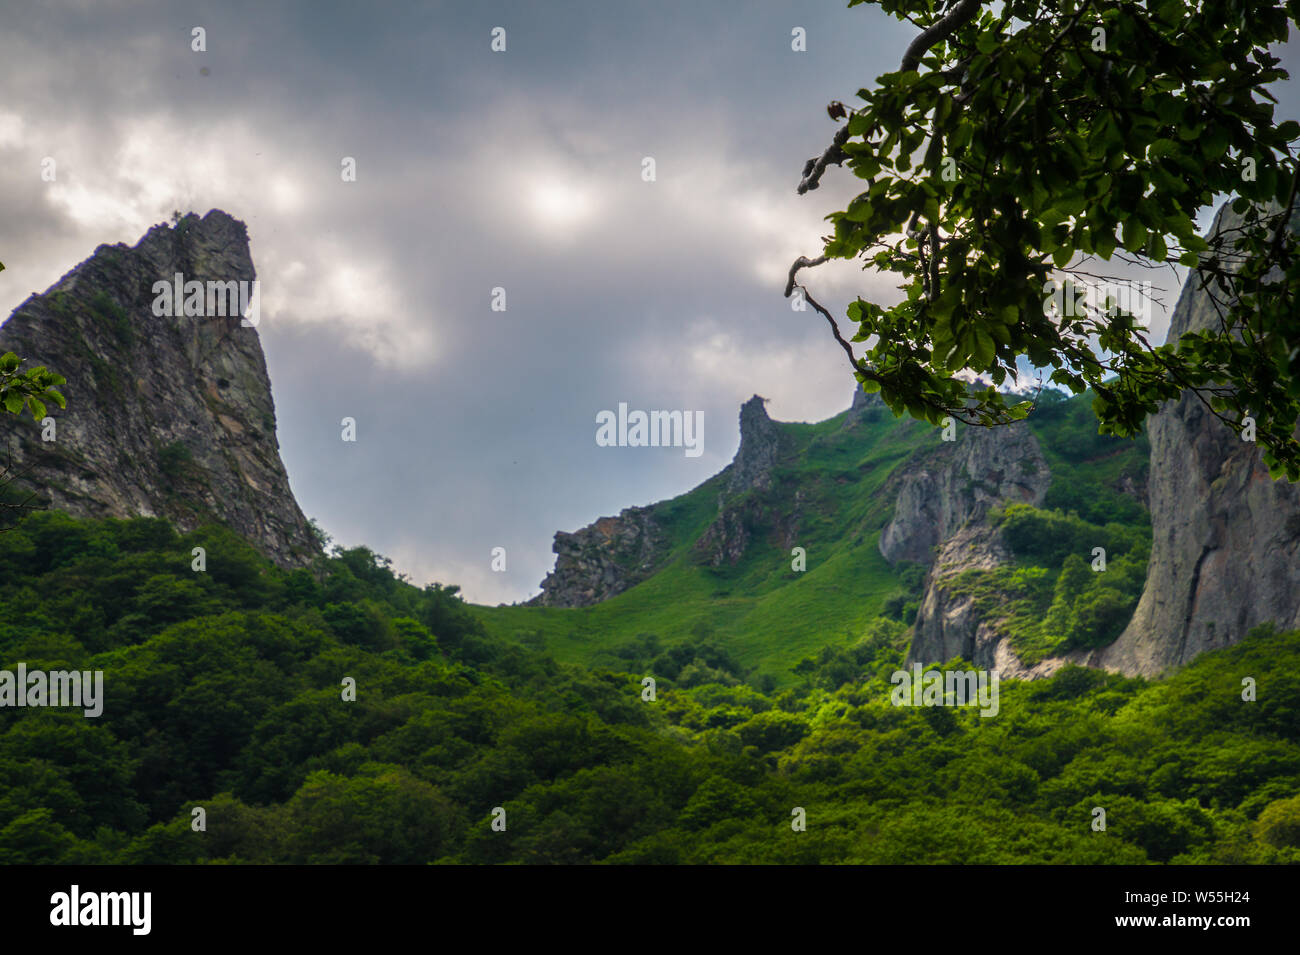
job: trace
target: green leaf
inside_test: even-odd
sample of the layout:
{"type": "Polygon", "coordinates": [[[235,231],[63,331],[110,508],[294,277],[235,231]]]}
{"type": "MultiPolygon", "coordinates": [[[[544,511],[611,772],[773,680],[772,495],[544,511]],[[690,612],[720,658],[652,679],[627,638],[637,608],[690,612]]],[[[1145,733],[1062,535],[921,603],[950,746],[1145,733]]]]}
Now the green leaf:
{"type": "Polygon", "coordinates": [[[1165,95],[1160,98],[1156,107],[1157,114],[1164,125],[1176,125],[1183,114],[1184,104],[1180,99],[1172,95],[1165,95]]]}
{"type": "Polygon", "coordinates": [[[1221,125],[1215,124],[1209,128],[1200,140],[1202,154],[1208,158],[1214,159],[1223,155],[1227,150],[1229,140],[1228,133],[1221,125]]]}
{"type": "Polygon", "coordinates": [[[996,347],[996,343],[988,331],[981,327],[976,327],[974,334],[974,348],[972,352],[972,366],[979,370],[987,369],[993,362],[996,347]]]}
{"type": "Polygon", "coordinates": [[[848,221],[858,223],[865,223],[870,219],[872,212],[872,207],[870,202],[865,200],[856,200],[850,203],[844,217],[848,221]]]}
{"type": "Polygon", "coordinates": [[[1168,251],[1163,237],[1158,233],[1150,233],[1148,245],[1148,257],[1155,261],[1164,261],[1167,257],[1168,251]]]}
{"type": "Polygon", "coordinates": [[[1136,253],[1142,249],[1146,242],[1148,231],[1146,227],[1133,216],[1124,220],[1122,224],[1122,242],[1125,250],[1136,253]]]}
{"type": "Polygon", "coordinates": [[[1147,154],[1148,160],[1156,160],[1169,156],[1181,154],[1185,151],[1185,147],[1173,140],[1167,139],[1158,139],[1148,147],[1147,154]]]}

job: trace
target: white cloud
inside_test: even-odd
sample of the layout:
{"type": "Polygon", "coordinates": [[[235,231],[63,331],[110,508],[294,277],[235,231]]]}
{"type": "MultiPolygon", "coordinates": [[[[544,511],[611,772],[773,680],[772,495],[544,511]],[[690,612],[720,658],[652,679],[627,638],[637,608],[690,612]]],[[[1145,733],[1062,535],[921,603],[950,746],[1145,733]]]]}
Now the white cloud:
{"type": "Polygon", "coordinates": [[[264,314],[272,321],[317,327],[370,354],[380,365],[407,371],[423,367],[435,360],[438,316],[432,302],[418,307],[412,280],[393,269],[381,251],[361,241],[347,242],[326,236],[293,243],[292,250],[273,241],[258,255],[264,314]]]}
{"type": "MultiPolygon", "coordinates": [[[[663,369],[657,376],[666,391],[675,382],[692,382],[720,407],[735,407],[756,392],[769,399],[768,414],[781,421],[820,421],[843,411],[851,399],[854,381],[847,359],[828,333],[815,325],[807,336],[778,344],[766,336],[749,336],[733,322],[704,317],[692,324],[689,333],[676,339],[658,339],[638,342],[634,348],[635,360],[643,360],[649,369],[663,369]]],[[[790,315],[790,322],[825,321],[811,312],[790,315]]]]}
{"type": "Polygon", "coordinates": [[[22,117],[13,113],[0,113],[0,148],[14,148],[20,145],[24,138],[24,123],[22,117]]]}

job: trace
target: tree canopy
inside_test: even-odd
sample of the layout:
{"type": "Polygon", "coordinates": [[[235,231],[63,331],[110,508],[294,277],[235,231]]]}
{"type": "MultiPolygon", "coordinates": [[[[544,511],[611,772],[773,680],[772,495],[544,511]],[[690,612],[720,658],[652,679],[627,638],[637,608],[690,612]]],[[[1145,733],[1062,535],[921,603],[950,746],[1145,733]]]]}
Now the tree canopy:
{"type": "MultiPolygon", "coordinates": [[[[1039,682],[1004,681],[998,719],[983,719],[972,706],[893,706],[891,674],[905,666],[906,625],[877,617],[853,640],[836,640],[796,667],[800,683],[766,692],[704,633],[638,639],[618,668],[578,666],[488,631],[451,586],[416,587],[393,576],[385,559],[365,548],[341,549],[303,569],[278,569],[231,531],[211,524],[182,535],[160,518],[84,520],[44,511],[0,538],[0,669],[104,671],[104,711],[95,719],[61,707],[0,706],[0,864],[845,863],[1300,863],[1300,748],[1294,715],[1300,694],[1300,634],[1260,630],[1155,682],[1070,666],[1039,682]],[[1258,701],[1240,698],[1242,673],[1258,681],[1258,701]],[[190,568],[195,545],[208,549],[207,572],[190,568]],[[657,699],[644,699],[642,676],[659,677],[657,699]],[[1096,807],[1105,809],[1106,830],[1093,829],[1096,807]],[[793,828],[796,807],[806,812],[806,830],[793,828]]],[[[1080,584],[1072,579],[1045,597],[1052,613],[1097,614],[1093,602],[1061,604],[1080,584]]],[[[1036,519],[1070,528],[1060,514],[1036,519]]],[[[1100,577],[1076,566],[1066,577],[1100,577]]]]}
{"type": "Polygon", "coordinates": [[[1300,326],[1291,315],[1300,275],[1292,222],[1300,167],[1291,145],[1300,133],[1300,122],[1275,123],[1269,84],[1288,78],[1268,45],[1284,41],[1300,6],[1295,0],[1153,0],[1145,4],[1099,0],[1015,0],[993,5],[971,0],[873,0],[885,11],[922,29],[895,69],[864,90],[826,151],[807,162],[798,192],[815,190],[829,165],[843,165],[871,185],[828,219],[835,225],[819,257],[794,262],[785,295],[796,289],[829,321],[866,391],[879,393],[892,410],[939,423],[945,416],[987,426],[1025,418],[1033,404],[1010,402],[1001,387],[1029,363],[1075,394],[1091,388],[1102,434],[1133,435],[1161,403],[1190,391],[1234,429],[1253,428],[1272,474],[1300,480],[1300,326]],[[1179,263],[1211,294],[1220,322],[1156,345],[1127,302],[1076,303],[1075,290],[1111,261],[1157,268],[1179,263]],[[858,298],[847,310],[859,331],[846,342],[829,312],[797,285],[799,271],[830,259],[851,259],[901,277],[905,299],[888,307],[858,298]],[[1196,216],[1224,196],[1242,220],[1209,243],[1198,234],[1196,216]],[[972,389],[962,370],[992,379],[989,387],[972,389]],[[866,342],[866,354],[856,357],[851,342],[866,342]]]}

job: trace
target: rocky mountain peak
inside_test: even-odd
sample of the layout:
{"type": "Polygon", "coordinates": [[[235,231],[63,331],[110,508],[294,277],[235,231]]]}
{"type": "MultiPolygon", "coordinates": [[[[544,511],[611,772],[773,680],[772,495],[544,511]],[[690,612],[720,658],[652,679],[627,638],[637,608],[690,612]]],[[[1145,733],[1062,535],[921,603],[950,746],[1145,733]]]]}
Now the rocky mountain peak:
{"type": "Polygon", "coordinates": [[[187,215],[171,226],[156,225],[135,245],[103,245],[48,289],[25,300],[0,328],[0,352],[14,351],[33,365],[44,364],[66,377],[67,410],[50,409],[55,424],[52,435],[32,421],[7,418],[0,433],[31,486],[56,509],[88,517],[166,516],[184,532],[213,519],[226,524],[283,566],[305,565],[319,547],[291,492],[278,449],[274,403],[256,326],[256,277],[245,224],[218,209],[203,216],[187,215]]]}
{"type": "Polygon", "coordinates": [[[780,448],[781,432],[776,423],[768,416],[765,405],[767,400],[755,394],[741,406],[739,417],[740,427],[740,445],[730,467],[730,473],[727,486],[730,493],[739,493],[752,488],[768,488],[771,484],[771,473],[776,463],[780,448]]]}
{"type": "MultiPolygon", "coordinates": [[[[658,571],[669,553],[671,546],[657,517],[655,506],[627,508],[616,517],[603,517],[574,533],[558,532],[554,537],[555,568],[541,583],[542,592],[527,603],[531,605],[567,607],[587,606],[615,596],[658,571]]],[[[713,566],[738,559],[750,540],[746,515],[755,505],[745,492],[771,490],[772,474],[781,451],[783,439],[780,426],[767,415],[765,399],[755,394],[740,407],[740,445],[732,462],[722,473],[718,517],[697,542],[696,548],[713,566]]]]}

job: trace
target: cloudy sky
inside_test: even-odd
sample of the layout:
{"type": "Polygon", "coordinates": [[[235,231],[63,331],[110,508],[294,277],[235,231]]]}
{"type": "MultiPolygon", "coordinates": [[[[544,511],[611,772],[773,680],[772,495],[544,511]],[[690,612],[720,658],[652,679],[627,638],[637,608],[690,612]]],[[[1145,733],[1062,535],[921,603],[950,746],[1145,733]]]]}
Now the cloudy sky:
{"type": "MultiPolygon", "coordinates": [[[[727,464],[736,450],[738,405],[757,392],[777,420],[820,420],[847,408],[855,383],[820,318],[793,311],[781,294],[791,260],[819,252],[825,216],[857,192],[850,174],[833,170],[815,194],[794,194],[804,160],[822,150],[835,129],[824,108],[893,69],[915,30],[868,6],[847,10],[843,3],[741,2],[216,3],[90,1],[29,4],[0,33],[0,250],[0,316],[52,283],[101,243],[134,242],[173,211],[225,210],[248,224],[263,294],[260,332],[274,387],[282,452],[298,502],[342,544],[368,544],[417,581],[459,583],[473,601],[526,600],[553,564],[552,534],[693,488],[727,464]],[[630,408],[702,411],[704,454],[690,458],[679,448],[601,448],[594,442],[598,411],[630,408]],[[339,441],[343,416],[357,419],[358,442],[339,441]],[[506,547],[506,572],[491,570],[492,547],[506,547]],[[40,180],[43,158],[57,160],[56,182],[40,180]],[[806,30],[807,52],[790,49],[795,27],[806,30]],[[356,182],[340,176],[344,156],[355,158],[356,182]],[[205,29],[206,53],[192,50],[193,28],[205,29]],[[505,28],[505,52],[490,49],[495,27],[505,28]],[[504,288],[506,311],[492,310],[493,289],[504,288]],[[656,181],[642,180],[644,158],[654,158],[656,181]]],[[[811,289],[838,315],[855,295],[892,302],[892,284],[844,263],[808,274],[811,289]]],[[[1299,116],[1294,96],[1282,90],[1279,119],[1299,116]]]]}

